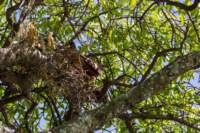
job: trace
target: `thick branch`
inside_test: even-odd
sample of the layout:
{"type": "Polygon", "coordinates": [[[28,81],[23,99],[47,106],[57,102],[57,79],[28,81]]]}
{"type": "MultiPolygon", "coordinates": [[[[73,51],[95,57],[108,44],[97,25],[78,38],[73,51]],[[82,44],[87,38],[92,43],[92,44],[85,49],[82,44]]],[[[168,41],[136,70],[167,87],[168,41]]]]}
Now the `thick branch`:
{"type": "MultiPolygon", "coordinates": [[[[83,132],[87,133],[96,129],[100,128],[105,122],[110,120],[115,117],[116,117],[123,112],[127,110],[130,105],[134,106],[138,103],[150,97],[159,93],[165,89],[169,84],[179,76],[185,73],[190,70],[198,68],[200,65],[200,52],[194,52],[177,58],[172,62],[168,65],[139,84],[133,88],[129,93],[122,95],[118,97],[114,100],[101,107],[89,112],[85,113],[79,117],[52,130],[57,133],[64,131],[67,132],[83,132]]],[[[31,73],[31,78],[35,77],[45,79],[50,79],[51,83],[55,86],[60,85],[66,87],[69,83],[59,82],[55,80],[59,78],[65,79],[65,75],[59,75],[63,72],[57,69],[55,64],[59,64],[58,58],[54,58],[50,54],[49,58],[48,55],[43,55],[38,49],[23,48],[16,46],[16,47],[0,49],[0,72],[9,71],[8,67],[9,68],[14,65],[19,64],[25,65],[30,71],[33,69],[35,73],[31,73]]],[[[55,56],[59,55],[52,55],[55,56]]]]}
{"type": "Polygon", "coordinates": [[[109,103],[95,110],[85,113],[81,116],[79,117],[52,130],[52,132],[60,133],[63,132],[69,132],[73,133],[78,132],[86,133],[90,131],[92,131],[101,127],[105,122],[110,120],[118,115],[124,111],[127,110],[130,105],[134,106],[135,105],[140,102],[147,99],[152,96],[157,94],[164,90],[167,86],[168,85],[179,76],[182,75],[188,71],[194,69],[199,68],[200,64],[200,52],[193,52],[191,53],[181,57],[176,58],[175,60],[156,73],[154,74],[149,78],[145,80],[137,86],[131,91],[128,94],[122,95],[118,97],[109,103]]]}

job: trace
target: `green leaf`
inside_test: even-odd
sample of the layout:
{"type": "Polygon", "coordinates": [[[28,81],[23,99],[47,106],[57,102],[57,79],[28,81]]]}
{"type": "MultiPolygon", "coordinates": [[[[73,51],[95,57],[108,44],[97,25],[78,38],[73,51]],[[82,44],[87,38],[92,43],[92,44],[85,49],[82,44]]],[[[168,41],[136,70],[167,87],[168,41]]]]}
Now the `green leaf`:
{"type": "Polygon", "coordinates": [[[133,8],[136,6],[137,0],[130,0],[130,7],[133,8]]]}

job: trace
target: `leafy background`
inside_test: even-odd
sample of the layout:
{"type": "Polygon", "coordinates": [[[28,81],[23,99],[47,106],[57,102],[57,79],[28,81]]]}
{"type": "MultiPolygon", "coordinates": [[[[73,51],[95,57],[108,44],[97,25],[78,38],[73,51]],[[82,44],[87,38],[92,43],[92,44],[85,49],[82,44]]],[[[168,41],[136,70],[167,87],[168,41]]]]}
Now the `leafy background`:
{"type": "MultiPolygon", "coordinates": [[[[143,0],[139,1],[133,0],[69,0],[64,4],[63,0],[44,0],[43,4],[37,6],[29,13],[24,21],[25,24],[30,21],[34,22],[37,27],[39,32],[46,34],[50,31],[55,33],[57,41],[66,42],[73,40],[81,53],[90,57],[105,67],[96,81],[96,86],[102,86],[107,81],[115,81],[109,88],[106,94],[107,102],[118,96],[127,92],[136,84],[143,81],[153,73],[158,71],[177,57],[188,53],[192,51],[200,51],[200,39],[199,34],[200,16],[199,7],[191,11],[185,11],[179,8],[150,0],[143,0]]],[[[130,121],[122,118],[117,118],[106,124],[102,130],[109,130],[110,125],[117,133],[124,133],[133,130],[139,132],[197,132],[197,125],[200,126],[200,109],[199,70],[194,70],[185,74],[169,85],[167,89],[161,93],[146,100],[129,110],[135,115],[130,121]]],[[[32,96],[39,103],[32,112],[28,123],[35,132],[53,127],[62,123],[63,116],[68,107],[68,101],[62,97],[52,98],[48,96],[46,91],[35,91],[32,96]]],[[[26,121],[24,117],[31,106],[31,104],[27,99],[5,104],[6,108],[7,120],[4,113],[0,113],[0,120],[7,126],[16,125],[23,128],[26,121]]],[[[9,24],[6,17],[6,13],[9,8],[19,2],[19,0],[4,0],[0,7],[0,44],[2,48],[13,29],[9,24]]],[[[12,17],[13,22],[18,23],[21,14],[27,7],[22,6],[13,12],[12,17]]],[[[95,103],[89,103],[84,106],[86,111],[100,105],[95,103]]],[[[44,87],[42,82],[32,86],[36,90],[40,90],[39,88],[44,87]]],[[[0,89],[0,96],[3,97],[6,88],[2,85],[0,89]]],[[[181,2],[187,5],[193,4],[191,0],[182,0],[181,2]]]]}

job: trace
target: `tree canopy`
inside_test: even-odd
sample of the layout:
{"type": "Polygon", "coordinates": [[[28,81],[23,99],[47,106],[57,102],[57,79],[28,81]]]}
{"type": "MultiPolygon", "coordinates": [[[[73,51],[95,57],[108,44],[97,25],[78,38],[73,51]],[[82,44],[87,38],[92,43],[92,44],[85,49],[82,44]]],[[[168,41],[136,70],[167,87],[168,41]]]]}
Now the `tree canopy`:
{"type": "Polygon", "coordinates": [[[200,77],[200,73],[199,69],[200,65],[200,11],[199,0],[85,0],[0,0],[0,105],[0,130],[7,130],[4,132],[47,132],[88,133],[98,131],[110,132],[112,130],[118,133],[151,132],[200,132],[200,77]]]}

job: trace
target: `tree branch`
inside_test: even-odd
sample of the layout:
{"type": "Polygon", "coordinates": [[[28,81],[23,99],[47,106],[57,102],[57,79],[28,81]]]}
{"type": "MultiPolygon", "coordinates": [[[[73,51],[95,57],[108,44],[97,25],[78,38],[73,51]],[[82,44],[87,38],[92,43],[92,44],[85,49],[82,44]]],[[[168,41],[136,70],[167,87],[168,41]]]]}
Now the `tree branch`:
{"type": "Polygon", "coordinates": [[[159,71],[155,73],[150,77],[143,82],[132,89],[128,94],[124,94],[118,97],[105,105],[102,106],[92,111],[87,112],[82,115],[79,117],[69,122],[64,123],[64,124],[53,129],[52,128],[52,132],[54,132],[59,133],[64,131],[67,132],[87,132],[100,128],[104,125],[104,123],[116,117],[121,113],[128,109],[129,108],[131,104],[133,106],[142,101],[147,99],[152,96],[158,94],[162,91],[174,80],[179,76],[193,69],[199,68],[200,64],[200,52],[193,52],[181,57],[178,57],[172,62],[159,71]]]}
{"type": "Polygon", "coordinates": [[[195,9],[196,9],[196,8],[198,5],[200,1],[199,0],[195,0],[193,4],[188,6],[183,4],[182,3],[169,0],[153,0],[156,2],[163,2],[168,5],[175,6],[179,8],[187,11],[191,11],[195,9]]]}
{"type": "Polygon", "coordinates": [[[123,120],[130,121],[136,118],[143,119],[150,119],[163,120],[167,120],[174,121],[187,126],[197,130],[200,131],[200,128],[198,127],[199,126],[191,122],[185,120],[181,118],[179,118],[171,114],[163,115],[156,114],[156,115],[149,113],[135,113],[131,114],[123,114],[118,117],[123,120]]]}

